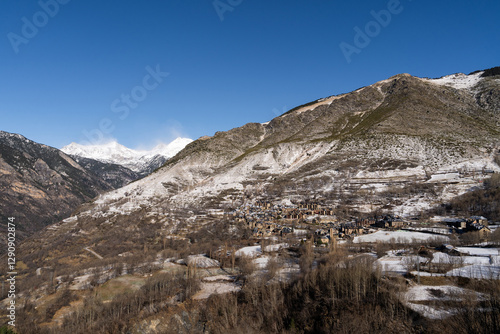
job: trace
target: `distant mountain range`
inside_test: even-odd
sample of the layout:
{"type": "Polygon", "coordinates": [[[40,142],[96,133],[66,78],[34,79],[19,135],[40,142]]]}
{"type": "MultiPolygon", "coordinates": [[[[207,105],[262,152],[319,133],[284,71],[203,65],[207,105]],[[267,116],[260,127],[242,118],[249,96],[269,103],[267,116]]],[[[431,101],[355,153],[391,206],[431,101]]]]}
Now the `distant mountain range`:
{"type": "Polygon", "coordinates": [[[100,146],[84,146],[73,143],[65,147],[66,152],[75,154],[69,155],[58,149],[34,142],[21,135],[0,131],[0,216],[3,222],[0,226],[1,231],[8,216],[16,217],[19,224],[18,232],[21,237],[31,234],[50,224],[68,217],[79,205],[92,199],[103,192],[121,187],[146,175],[163,164],[191,140],[180,138],[167,145],[162,144],[149,151],[137,151],[131,150],[115,142],[100,146]],[[127,166],[134,167],[131,171],[127,166]]]}
{"type": "Polygon", "coordinates": [[[109,164],[115,164],[120,165],[129,169],[141,176],[147,175],[164,164],[168,159],[172,157],[180,151],[193,140],[188,138],[178,138],[168,144],[162,143],[150,150],[134,150],[126,147],[115,141],[111,141],[107,143],[94,145],[84,145],[72,143],[62,148],[62,151],[78,160],[81,158],[87,158],[109,164]]]}

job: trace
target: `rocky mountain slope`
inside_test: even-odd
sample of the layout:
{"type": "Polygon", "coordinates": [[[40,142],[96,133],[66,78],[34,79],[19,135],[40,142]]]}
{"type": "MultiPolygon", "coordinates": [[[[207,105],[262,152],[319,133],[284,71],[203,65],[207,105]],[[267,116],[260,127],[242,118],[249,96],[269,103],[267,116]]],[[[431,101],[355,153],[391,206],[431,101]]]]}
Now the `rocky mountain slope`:
{"type": "Polygon", "coordinates": [[[225,191],[240,192],[267,185],[286,189],[288,184],[309,186],[319,179],[321,184],[316,190],[335,190],[360,181],[371,187],[382,184],[388,180],[415,180],[426,181],[431,179],[433,174],[473,170],[497,170],[498,166],[492,161],[500,144],[499,76],[485,76],[483,71],[468,76],[460,75],[433,80],[417,78],[405,74],[399,75],[347,94],[322,99],[294,109],[264,124],[255,123],[194,141],[168,162],[166,166],[146,179],[100,197],[97,202],[113,206],[119,200],[127,198],[139,207],[147,199],[168,200],[175,204],[196,203],[207,203],[207,198],[216,197],[225,191]]]}
{"type": "Polygon", "coordinates": [[[253,123],[208,137],[203,137],[189,144],[159,170],[141,180],[102,195],[93,202],[81,207],[75,216],[59,223],[46,230],[43,238],[25,243],[32,260],[57,247],[57,253],[64,254],[70,246],[73,258],[87,245],[93,244],[101,253],[119,254],[142,244],[153,245],[163,238],[174,237],[183,230],[198,229],[197,216],[203,216],[207,209],[232,208],[249,199],[262,197],[280,201],[286,199],[298,200],[320,198],[336,208],[337,213],[385,211],[407,216],[414,215],[468,191],[482,186],[482,182],[491,172],[500,171],[498,155],[500,144],[500,75],[494,69],[467,75],[459,74],[437,79],[427,79],[401,74],[346,94],[320,99],[293,109],[265,124],[253,123]],[[117,232],[122,239],[118,242],[117,232]]]}
{"type": "Polygon", "coordinates": [[[86,170],[91,172],[98,176],[102,180],[111,185],[113,189],[116,189],[124,186],[131,182],[136,180],[142,177],[142,175],[127,168],[121,165],[117,164],[103,162],[96,160],[88,158],[78,156],[74,155],[70,155],[70,157],[86,170]]]}
{"type": "Polygon", "coordinates": [[[136,179],[137,175],[121,166],[106,164],[91,160],[83,161],[79,164],[67,155],[57,149],[31,141],[20,135],[0,131],[0,214],[2,218],[2,229],[6,223],[6,218],[12,216],[16,218],[19,236],[30,234],[52,223],[65,218],[82,203],[91,199],[103,192],[114,189],[136,179]]]}
{"type": "Polygon", "coordinates": [[[141,177],[146,176],[164,164],[168,159],[172,157],[184,148],[188,144],[193,141],[188,138],[178,138],[168,144],[161,143],[150,150],[134,150],[126,147],[115,141],[102,144],[90,145],[84,145],[72,143],[62,148],[62,151],[76,159],[81,158],[88,158],[108,164],[113,164],[120,165],[131,170],[136,173],[141,177]]]}

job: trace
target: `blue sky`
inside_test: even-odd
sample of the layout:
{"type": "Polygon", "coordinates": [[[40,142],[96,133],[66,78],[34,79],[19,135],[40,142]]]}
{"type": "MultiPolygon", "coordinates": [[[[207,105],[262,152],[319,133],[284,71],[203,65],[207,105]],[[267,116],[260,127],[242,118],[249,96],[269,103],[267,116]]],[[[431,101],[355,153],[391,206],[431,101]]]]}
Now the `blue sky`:
{"type": "Polygon", "coordinates": [[[458,72],[466,73],[500,65],[500,2],[496,0],[462,1],[437,1],[415,0],[368,1],[212,0],[99,0],[60,0],[24,1],[0,2],[0,130],[20,133],[33,140],[59,148],[70,143],[111,137],[132,148],[150,147],[159,141],[168,142],[178,136],[196,138],[237,127],[249,122],[265,122],[293,107],[319,98],[351,91],[402,72],[425,77],[435,77],[458,72]],[[347,58],[339,45],[350,45],[350,53],[347,58]],[[366,36],[355,40],[357,26],[366,36]],[[380,16],[377,22],[372,12],[380,16]]]}

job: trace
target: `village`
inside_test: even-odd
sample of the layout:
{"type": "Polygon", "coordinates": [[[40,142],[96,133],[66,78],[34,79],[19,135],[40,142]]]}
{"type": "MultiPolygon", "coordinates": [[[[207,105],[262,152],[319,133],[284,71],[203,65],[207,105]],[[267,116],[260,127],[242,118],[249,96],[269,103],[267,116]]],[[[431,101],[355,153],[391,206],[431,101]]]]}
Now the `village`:
{"type": "Polygon", "coordinates": [[[334,209],[319,202],[311,201],[303,201],[296,204],[288,203],[288,205],[276,204],[266,200],[258,200],[253,204],[243,205],[230,212],[225,212],[224,216],[229,220],[244,225],[251,230],[254,238],[279,238],[296,236],[297,238],[312,237],[315,246],[322,247],[341,241],[352,241],[354,237],[372,233],[382,230],[396,230],[419,231],[427,233],[445,235],[461,235],[468,232],[479,232],[475,234],[481,241],[487,239],[492,230],[488,226],[488,221],[485,217],[477,216],[455,218],[443,217],[436,217],[428,221],[422,221],[411,219],[404,219],[398,215],[386,214],[368,217],[354,217],[340,219],[335,214],[334,209]]]}

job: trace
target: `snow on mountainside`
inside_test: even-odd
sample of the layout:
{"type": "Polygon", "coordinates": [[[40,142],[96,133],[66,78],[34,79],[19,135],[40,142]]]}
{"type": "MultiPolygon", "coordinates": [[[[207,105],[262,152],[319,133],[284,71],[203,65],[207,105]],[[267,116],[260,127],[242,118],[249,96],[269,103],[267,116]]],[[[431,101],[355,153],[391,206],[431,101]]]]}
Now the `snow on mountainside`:
{"type": "Polygon", "coordinates": [[[149,172],[162,165],[167,159],[172,157],[184,148],[188,144],[193,141],[188,138],[178,138],[168,144],[162,143],[150,150],[134,150],[126,147],[115,141],[111,141],[105,144],[87,145],[72,143],[60,149],[67,154],[92,159],[103,162],[117,164],[124,166],[136,172],[142,173],[146,171],[149,172]]]}
{"type": "Polygon", "coordinates": [[[178,153],[180,151],[187,145],[193,141],[192,139],[186,138],[181,138],[179,137],[173,141],[168,144],[162,143],[159,144],[151,150],[149,151],[151,155],[151,156],[158,155],[162,155],[167,157],[171,157],[178,153]]]}
{"type": "Polygon", "coordinates": [[[499,148],[500,132],[494,124],[498,121],[497,94],[499,87],[497,79],[481,77],[483,71],[468,75],[457,74],[438,79],[422,79],[403,73],[353,92],[326,99],[326,104],[319,100],[294,109],[268,122],[261,124],[252,123],[211,137],[201,138],[188,146],[165,166],[149,177],[102,196],[95,203],[99,205],[110,205],[117,214],[136,210],[143,205],[150,205],[153,198],[168,200],[171,205],[206,204],[209,197],[220,202],[229,201],[227,194],[258,191],[263,188],[274,189],[278,192],[293,194],[302,193],[312,194],[311,188],[319,195],[337,193],[370,196],[369,204],[356,203],[357,210],[369,211],[387,204],[376,195],[406,189],[411,182],[427,184],[434,190],[424,196],[420,194],[390,203],[402,214],[410,214],[427,208],[481,185],[485,171],[500,171],[494,160],[499,148]],[[455,173],[457,179],[440,178],[441,174],[455,173]],[[481,104],[481,96],[493,96],[481,104]]]}
{"type": "Polygon", "coordinates": [[[454,74],[445,76],[437,79],[427,79],[428,81],[439,85],[450,86],[457,89],[468,89],[472,88],[479,83],[484,72],[485,71],[481,71],[476,73],[468,75],[461,73],[454,74]]]}
{"type": "MultiPolygon", "coordinates": [[[[296,203],[307,200],[320,200],[334,209],[339,217],[351,217],[355,214],[389,213],[405,217],[418,217],[430,208],[439,208],[456,196],[484,187],[485,181],[500,170],[500,73],[479,77],[477,84],[462,84],[463,89],[453,88],[454,79],[436,81],[400,74],[346,94],[314,101],[295,108],[263,124],[251,123],[193,141],[153,173],[118,189],[103,194],[76,210],[72,218],[53,225],[38,238],[23,245],[25,254],[36,248],[53,249],[55,256],[74,256],[85,244],[109,253],[116,252],[123,253],[138,244],[160,250],[162,241],[169,242],[181,237],[198,238],[195,233],[206,227],[207,222],[224,222],[221,214],[263,198],[277,204],[284,201],[296,203]]],[[[134,160],[133,151],[112,142],[113,152],[121,152],[134,160]]],[[[102,158],[108,154],[103,146],[90,151],[102,158]]],[[[473,74],[470,81],[479,75],[473,74]]]]}

